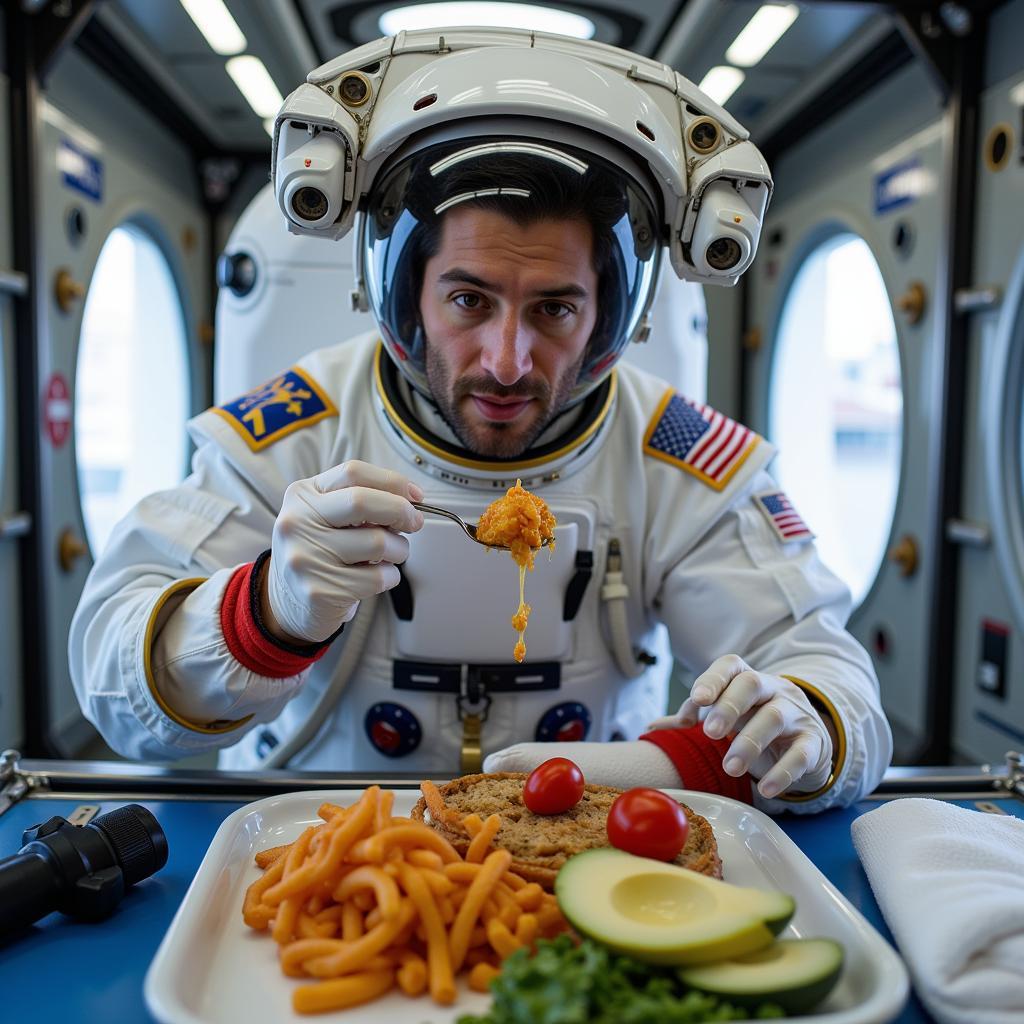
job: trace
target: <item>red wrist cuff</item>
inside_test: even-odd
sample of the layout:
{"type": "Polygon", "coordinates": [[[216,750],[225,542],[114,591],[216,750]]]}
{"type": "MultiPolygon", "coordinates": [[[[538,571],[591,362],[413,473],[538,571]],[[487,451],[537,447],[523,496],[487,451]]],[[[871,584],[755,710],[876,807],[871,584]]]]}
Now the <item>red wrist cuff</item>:
{"type": "Polygon", "coordinates": [[[284,650],[261,632],[254,616],[250,596],[252,575],[255,563],[249,563],[235,571],[228,583],[222,602],[220,615],[222,631],[230,653],[244,667],[261,676],[269,678],[288,678],[296,675],[323,656],[329,645],[325,644],[313,654],[306,655],[284,650]]]}
{"type": "Polygon", "coordinates": [[[752,805],[752,781],[748,773],[736,778],[727,774],[722,766],[723,760],[731,742],[730,738],[711,739],[704,733],[702,723],[688,728],[663,729],[655,730],[642,735],[640,739],[654,743],[671,759],[686,788],[721,795],[752,805]]]}

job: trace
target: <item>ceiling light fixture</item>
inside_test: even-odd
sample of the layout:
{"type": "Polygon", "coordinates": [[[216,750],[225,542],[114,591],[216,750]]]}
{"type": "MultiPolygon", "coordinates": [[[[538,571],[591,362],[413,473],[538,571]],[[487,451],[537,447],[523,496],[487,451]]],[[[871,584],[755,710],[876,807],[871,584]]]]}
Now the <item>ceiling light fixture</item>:
{"type": "Polygon", "coordinates": [[[183,7],[211,47],[216,53],[227,56],[238,54],[246,49],[247,40],[223,2],[223,0],[180,0],[183,7]]]}
{"type": "Polygon", "coordinates": [[[226,70],[256,114],[261,118],[274,117],[283,103],[283,98],[261,60],[250,54],[229,59],[226,63],[226,70]]]}
{"type": "Polygon", "coordinates": [[[741,67],[751,67],[757,64],[794,22],[800,12],[796,4],[787,5],[763,5],[753,16],[726,51],[725,57],[731,64],[741,67]]]}
{"type": "Polygon", "coordinates": [[[717,103],[724,106],[728,100],[745,79],[745,73],[738,68],[722,65],[711,68],[700,82],[698,88],[717,103]]]}
{"type": "Polygon", "coordinates": [[[378,21],[380,31],[385,35],[394,35],[403,30],[407,31],[448,27],[483,26],[528,29],[586,39],[594,37],[595,24],[587,18],[567,11],[537,5],[500,2],[440,2],[399,7],[383,12],[378,21]]]}

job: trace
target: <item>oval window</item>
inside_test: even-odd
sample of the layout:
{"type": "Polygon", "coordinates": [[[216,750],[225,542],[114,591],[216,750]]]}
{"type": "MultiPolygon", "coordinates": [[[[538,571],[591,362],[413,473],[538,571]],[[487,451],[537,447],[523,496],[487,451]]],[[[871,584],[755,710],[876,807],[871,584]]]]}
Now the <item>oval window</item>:
{"type": "Polygon", "coordinates": [[[184,424],[189,415],[190,399],[186,327],[180,297],[168,262],[152,238],[135,226],[121,225],[111,233],[101,250],[85,303],[77,363],[75,397],[75,435],[78,481],[87,538],[94,557],[102,551],[114,525],[146,494],[180,483],[187,469],[188,443],[184,424]]]}
{"type": "Polygon", "coordinates": [[[878,265],[866,242],[851,233],[842,233],[817,248],[800,268],[784,303],[774,355],[769,394],[769,432],[780,451],[773,472],[815,534],[822,559],[851,589],[855,608],[867,595],[884,557],[895,509],[900,471],[902,434],[902,386],[895,322],[878,265]]]}

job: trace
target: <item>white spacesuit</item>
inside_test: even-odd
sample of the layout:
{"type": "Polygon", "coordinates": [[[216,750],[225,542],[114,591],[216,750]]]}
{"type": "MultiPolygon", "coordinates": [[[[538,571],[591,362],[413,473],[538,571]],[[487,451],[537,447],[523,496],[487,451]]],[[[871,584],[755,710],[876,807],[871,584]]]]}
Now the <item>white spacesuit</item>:
{"type": "MultiPolygon", "coordinates": [[[[252,393],[201,414],[189,426],[197,447],[192,474],[180,487],[146,497],[116,529],[87,583],[69,638],[72,674],[83,709],[115,749],[133,759],[170,759],[217,748],[224,768],[276,765],[344,771],[414,770],[440,777],[477,766],[482,756],[520,742],[635,740],[665,708],[665,690],[648,678],[646,645],[657,622],[667,623],[675,656],[695,673],[733,652],[760,672],[792,680],[834,730],[821,777],[798,806],[806,811],[851,801],[874,787],[888,763],[892,746],[868,656],[844,629],[849,594],[819,562],[808,531],[765,470],[773,452],[765,440],[713,410],[688,401],[655,377],[617,363],[626,345],[642,335],[662,242],[680,277],[731,284],[752,260],[772,182],[741,127],[672,70],[611,48],[525,33],[467,31],[435,36],[411,33],[370,45],[320,68],[285,102],[275,130],[275,186],[282,209],[297,229],[336,239],[357,224],[358,300],[368,302],[381,330],[312,353],[252,393]],[[520,455],[487,457],[471,449],[431,394],[427,349],[444,342],[428,334],[416,302],[434,237],[451,209],[530,210],[545,174],[581,195],[602,245],[599,314],[570,392],[520,455]],[[288,488],[354,461],[396,471],[422,491],[422,500],[471,520],[517,479],[547,502],[558,521],[554,551],[540,553],[526,584],[530,615],[525,663],[512,661],[518,571],[507,555],[475,545],[450,520],[429,516],[411,533],[398,584],[375,599],[369,590],[329,627],[289,633],[310,643],[273,643],[260,617],[259,579],[270,550],[276,567],[288,488]]],[[[270,610],[282,621],[292,598],[277,596],[270,582],[270,610]]],[[[770,811],[784,800],[759,800],[770,811]]]]}

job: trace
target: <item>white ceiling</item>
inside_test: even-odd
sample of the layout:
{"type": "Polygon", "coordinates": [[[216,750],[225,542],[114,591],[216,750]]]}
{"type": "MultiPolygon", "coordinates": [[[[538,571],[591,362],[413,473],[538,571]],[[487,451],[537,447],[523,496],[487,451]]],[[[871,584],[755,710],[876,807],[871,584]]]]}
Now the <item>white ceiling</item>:
{"type": "MultiPolygon", "coordinates": [[[[224,70],[225,59],[212,51],[177,0],[112,0],[98,8],[100,21],[218,149],[257,151],[270,145],[261,123],[224,70]]],[[[776,122],[780,112],[806,99],[809,88],[818,86],[830,67],[839,68],[890,28],[887,15],[872,3],[801,2],[801,14],[790,29],[748,76],[726,106],[758,138],[758,125],[776,122]]],[[[724,51],[761,4],[753,0],[604,0],[558,5],[591,18],[597,27],[596,38],[664,61],[697,83],[709,68],[724,61],[724,51]]],[[[224,0],[248,41],[248,52],[261,58],[284,96],[297,85],[314,66],[380,35],[376,22],[381,12],[396,4],[376,0],[224,0]]]]}

